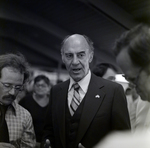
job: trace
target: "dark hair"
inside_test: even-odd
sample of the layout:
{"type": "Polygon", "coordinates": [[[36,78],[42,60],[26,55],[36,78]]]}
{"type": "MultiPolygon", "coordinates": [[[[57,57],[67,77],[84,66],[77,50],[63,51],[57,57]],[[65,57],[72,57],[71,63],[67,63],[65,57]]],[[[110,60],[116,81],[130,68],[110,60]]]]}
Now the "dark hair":
{"type": "MultiPolygon", "coordinates": [[[[91,39],[85,35],[80,35],[83,36],[87,42],[89,46],[90,50],[94,52],[94,48],[93,43],[91,39]]],[[[63,50],[64,49],[64,45],[68,38],[72,36],[73,35],[69,35],[65,37],[61,44],[61,54],[63,50]]],[[[77,34],[79,35],[81,34],[77,34]]]]}
{"type": "MultiPolygon", "coordinates": [[[[7,53],[7,54],[0,55],[0,71],[5,67],[11,67],[17,70],[22,74],[24,74],[24,83],[28,80],[29,76],[29,65],[24,56],[20,53],[15,54],[11,53],[7,53]]],[[[0,73],[0,78],[1,76],[1,71],[0,73]]]]}
{"type": "Polygon", "coordinates": [[[36,76],[34,80],[34,84],[35,84],[40,81],[43,80],[49,87],[51,85],[50,82],[49,78],[44,75],[40,75],[36,76]]]}
{"type": "Polygon", "coordinates": [[[138,66],[142,67],[150,64],[150,27],[148,25],[142,24],[140,24],[131,29],[132,30],[127,31],[121,35],[121,37],[117,40],[116,41],[114,48],[114,52],[116,56],[120,53],[120,51],[124,49],[125,48],[127,48],[129,55],[130,56],[133,63],[138,66]]]}
{"type": "Polygon", "coordinates": [[[93,69],[92,72],[96,75],[102,77],[103,77],[103,76],[106,72],[108,68],[109,68],[113,69],[116,73],[118,72],[117,68],[113,65],[109,63],[101,63],[97,64],[93,69]]]}

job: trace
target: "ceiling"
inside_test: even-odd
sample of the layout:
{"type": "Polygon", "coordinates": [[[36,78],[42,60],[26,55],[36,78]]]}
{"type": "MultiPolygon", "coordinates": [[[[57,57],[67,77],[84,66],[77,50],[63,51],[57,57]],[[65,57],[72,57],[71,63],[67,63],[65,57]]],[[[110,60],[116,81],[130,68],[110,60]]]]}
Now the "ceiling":
{"type": "Polygon", "coordinates": [[[115,57],[113,56],[112,49],[115,39],[119,37],[125,30],[129,29],[134,26],[140,22],[150,23],[149,21],[150,13],[150,4],[149,0],[69,0],[71,1],[63,0],[42,0],[38,1],[32,0],[1,0],[0,5],[0,54],[8,52],[20,52],[25,55],[31,66],[40,68],[45,70],[50,71],[64,70],[65,68],[61,60],[60,51],[61,43],[65,36],[76,33],[83,34],[87,35],[94,43],[95,51],[95,56],[93,61],[92,66],[99,62],[112,62],[115,66],[115,57]]]}

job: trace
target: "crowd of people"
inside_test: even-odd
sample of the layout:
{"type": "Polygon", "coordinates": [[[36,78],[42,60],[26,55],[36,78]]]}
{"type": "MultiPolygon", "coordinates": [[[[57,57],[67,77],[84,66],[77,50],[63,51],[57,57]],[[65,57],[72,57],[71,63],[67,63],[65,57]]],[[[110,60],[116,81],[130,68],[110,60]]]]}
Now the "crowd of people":
{"type": "Polygon", "coordinates": [[[21,54],[8,53],[0,56],[0,147],[5,148],[77,148],[118,148],[122,147],[135,148],[150,148],[150,143],[149,139],[150,135],[150,80],[150,27],[144,24],[140,24],[122,34],[120,38],[116,40],[114,52],[118,66],[121,68],[123,75],[129,83],[129,88],[125,90],[120,84],[115,82],[115,76],[118,72],[116,67],[109,63],[98,63],[92,71],[90,68],[90,63],[92,62],[94,54],[94,49],[93,42],[87,36],[79,34],[68,35],[62,42],[61,51],[62,61],[65,65],[69,75],[69,79],[52,86],[50,79],[44,75],[39,75],[34,78],[32,91],[23,98],[19,99],[19,103],[16,98],[23,89],[29,78],[29,65],[24,56],[21,54]]]}

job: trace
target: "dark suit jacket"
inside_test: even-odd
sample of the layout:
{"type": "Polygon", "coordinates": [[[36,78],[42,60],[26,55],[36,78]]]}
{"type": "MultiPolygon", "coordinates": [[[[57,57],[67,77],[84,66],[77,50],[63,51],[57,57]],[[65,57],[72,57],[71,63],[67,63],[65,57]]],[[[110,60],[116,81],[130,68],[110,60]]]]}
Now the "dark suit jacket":
{"type": "MultiPolygon", "coordinates": [[[[72,148],[74,148],[80,143],[87,148],[91,148],[102,139],[105,135],[114,130],[125,130],[130,129],[130,122],[127,108],[127,104],[126,99],[123,88],[120,84],[103,79],[92,74],[90,83],[87,92],[85,96],[86,97],[81,117],[77,136],[76,143],[72,148]],[[101,97],[95,97],[99,95],[101,97]]],[[[43,142],[46,138],[50,139],[53,148],[66,148],[65,118],[65,108],[67,96],[68,94],[69,80],[68,80],[60,84],[56,85],[51,89],[49,109],[47,113],[46,124],[44,130],[43,142]]]]}

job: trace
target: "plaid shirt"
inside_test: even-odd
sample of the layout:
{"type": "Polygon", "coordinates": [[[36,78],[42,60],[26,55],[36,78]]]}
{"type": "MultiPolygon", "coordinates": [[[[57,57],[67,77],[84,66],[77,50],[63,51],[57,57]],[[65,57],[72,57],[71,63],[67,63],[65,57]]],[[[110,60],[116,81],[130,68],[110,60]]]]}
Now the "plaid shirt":
{"type": "Polygon", "coordinates": [[[15,100],[8,108],[6,112],[5,118],[8,126],[9,135],[10,143],[16,147],[17,148],[34,148],[36,144],[36,140],[35,136],[34,129],[32,121],[32,118],[29,112],[18,104],[15,100]]]}

